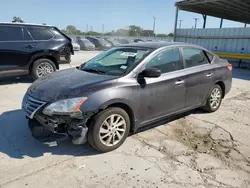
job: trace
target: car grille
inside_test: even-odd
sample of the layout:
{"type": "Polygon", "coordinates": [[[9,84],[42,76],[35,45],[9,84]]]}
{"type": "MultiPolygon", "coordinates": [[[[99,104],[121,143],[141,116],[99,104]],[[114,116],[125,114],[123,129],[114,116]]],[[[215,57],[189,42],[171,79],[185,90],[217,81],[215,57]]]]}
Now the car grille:
{"type": "Polygon", "coordinates": [[[32,119],[37,111],[43,106],[47,103],[36,99],[35,99],[32,97],[26,94],[23,99],[22,105],[22,109],[23,109],[25,113],[28,118],[32,119]]]}

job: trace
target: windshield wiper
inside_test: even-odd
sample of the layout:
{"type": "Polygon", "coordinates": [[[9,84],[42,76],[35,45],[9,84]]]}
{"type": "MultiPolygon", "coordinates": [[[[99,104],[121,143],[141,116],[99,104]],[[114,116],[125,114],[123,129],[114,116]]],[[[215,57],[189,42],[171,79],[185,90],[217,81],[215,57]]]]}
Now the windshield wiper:
{"type": "Polygon", "coordinates": [[[83,70],[83,71],[95,73],[101,74],[105,74],[105,71],[98,70],[90,68],[86,68],[81,70],[83,70]]]}

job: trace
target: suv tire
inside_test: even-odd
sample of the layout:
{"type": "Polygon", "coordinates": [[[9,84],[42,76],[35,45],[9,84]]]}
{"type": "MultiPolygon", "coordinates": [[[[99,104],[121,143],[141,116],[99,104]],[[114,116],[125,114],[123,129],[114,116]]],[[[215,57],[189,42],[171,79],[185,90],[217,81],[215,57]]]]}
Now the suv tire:
{"type": "Polygon", "coordinates": [[[49,59],[45,58],[40,58],[42,59],[39,59],[35,61],[34,61],[30,74],[34,79],[37,79],[45,75],[56,71],[56,67],[54,63],[54,62],[49,59]]]}
{"type": "Polygon", "coordinates": [[[98,150],[102,152],[108,152],[114,150],[123,144],[129,133],[130,127],[130,119],[126,111],[120,108],[116,107],[112,107],[102,111],[95,116],[91,120],[88,133],[88,141],[91,146],[98,150]]]}
{"type": "Polygon", "coordinates": [[[214,85],[211,89],[207,99],[206,104],[202,109],[203,110],[209,113],[214,112],[218,110],[220,106],[222,101],[222,97],[223,93],[221,88],[218,84],[214,85]]]}

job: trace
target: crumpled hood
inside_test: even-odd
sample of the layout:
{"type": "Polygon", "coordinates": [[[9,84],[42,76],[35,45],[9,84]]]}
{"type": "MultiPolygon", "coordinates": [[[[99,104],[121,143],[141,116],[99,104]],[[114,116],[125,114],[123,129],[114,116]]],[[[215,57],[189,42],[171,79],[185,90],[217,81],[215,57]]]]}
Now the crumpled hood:
{"type": "Polygon", "coordinates": [[[101,75],[87,72],[79,70],[75,68],[68,69],[49,74],[40,78],[33,83],[28,90],[28,94],[36,99],[41,100],[47,102],[53,102],[58,100],[76,97],[81,97],[81,94],[86,94],[92,92],[97,89],[99,83],[111,80],[116,80],[117,77],[108,75],[101,75]]]}

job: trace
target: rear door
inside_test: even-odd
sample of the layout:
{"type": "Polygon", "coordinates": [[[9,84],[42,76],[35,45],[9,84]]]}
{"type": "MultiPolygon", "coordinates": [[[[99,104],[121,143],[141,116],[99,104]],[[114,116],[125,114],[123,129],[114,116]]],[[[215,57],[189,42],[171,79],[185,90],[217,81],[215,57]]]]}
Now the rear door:
{"type": "Polygon", "coordinates": [[[204,51],[201,49],[187,47],[183,47],[182,49],[182,53],[184,61],[185,70],[187,74],[186,81],[186,97],[185,108],[191,108],[200,106],[206,99],[207,95],[214,83],[214,78],[213,80],[214,72],[213,67],[210,62],[210,61],[204,51]]]}
{"type": "Polygon", "coordinates": [[[20,73],[26,73],[28,72],[27,68],[28,60],[28,50],[25,45],[24,42],[23,29],[21,26],[11,25],[0,25],[0,58],[1,56],[0,65],[0,75],[10,74],[15,73],[19,74],[20,73]]]}

